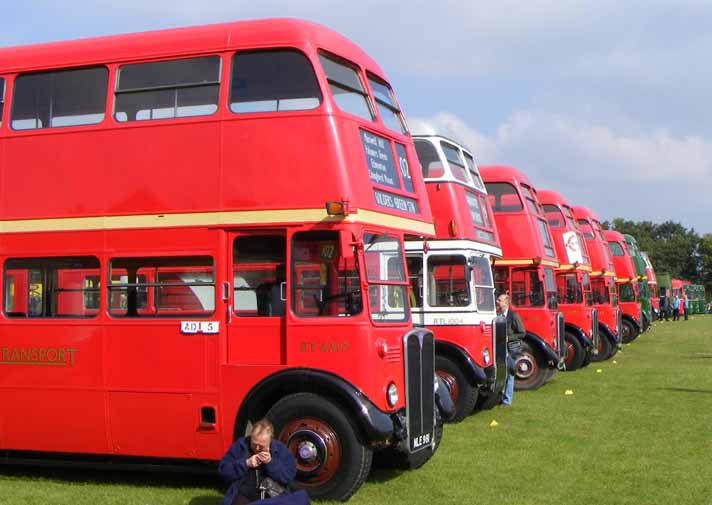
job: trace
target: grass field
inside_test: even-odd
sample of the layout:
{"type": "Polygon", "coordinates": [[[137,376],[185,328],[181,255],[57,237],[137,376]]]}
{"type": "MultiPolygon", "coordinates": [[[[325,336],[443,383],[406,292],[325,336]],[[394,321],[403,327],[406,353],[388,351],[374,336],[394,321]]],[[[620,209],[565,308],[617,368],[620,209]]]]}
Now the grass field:
{"type": "MultiPolygon", "coordinates": [[[[559,375],[539,391],[515,394],[514,407],[479,413],[454,426],[447,426],[439,452],[419,471],[403,473],[376,469],[350,503],[354,505],[365,504],[533,504],[639,505],[658,504],[712,504],[712,316],[696,316],[689,321],[659,323],[611,360],[576,372],[559,375]],[[489,427],[494,419],[499,426],[489,427]]],[[[0,467],[0,505],[38,504],[95,505],[124,504],[220,505],[220,484],[212,479],[144,473],[49,470],[4,467],[0,467]]]]}

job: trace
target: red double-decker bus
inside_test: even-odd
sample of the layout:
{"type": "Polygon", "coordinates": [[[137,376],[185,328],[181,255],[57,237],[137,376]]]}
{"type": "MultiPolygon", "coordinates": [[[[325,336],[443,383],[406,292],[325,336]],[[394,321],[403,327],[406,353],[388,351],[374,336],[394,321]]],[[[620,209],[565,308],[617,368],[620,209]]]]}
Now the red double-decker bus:
{"type": "Polygon", "coordinates": [[[603,235],[602,227],[596,215],[587,208],[573,206],[573,214],[584,237],[591,262],[592,270],[590,274],[593,302],[598,311],[599,343],[599,353],[593,357],[594,361],[606,360],[616,354],[621,344],[621,313],[618,303],[615,269],[608,244],[603,235]]]}
{"type": "Polygon", "coordinates": [[[435,224],[436,238],[424,241],[406,241],[406,247],[409,277],[411,281],[411,304],[414,323],[429,328],[434,332],[436,353],[435,364],[436,372],[447,384],[456,409],[453,421],[459,421],[472,412],[478,403],[481,408],[491,407],[500,401],[506,378],[506,330],[495,331],[493,321],[496,316],[491,260],[502,255],[491,209],[481,177],[471,152],[456,142],[441,136],[414,136],[415,146],[422,169],[435,224]]]}
{"type": "Polygon", "coordinates": [[[572,371],[588,364],[599,351],[598,311],[593,306],[592,288],[590,279],[591,263],[585,242],[574,220],[571,207],[561,194],[553,191],[539,190],[537,194],[544,210],[553,239],[560,267],[555,270],[558,294],[558,308],[564,315],[566,327],[566,337],[565,370],[572,371]]]}
{"type": "Polygon", "coordinates": [[[255,420],[267,415],[297,460],[297,483],[318,498],[347,499],[368,475],[374,450],[389,450],[414,467],[424,463],[436,449],[441,432],[434,406],[434,341],[428,329],[412,329],[403,243],[404,236],[427,237],[434,233],[427,196],[410,136],[394,94],[380,67],[354,43],[324,27],[296,20],[262,20],[0,49],[0,86],[4,92],[0,131],[0,250],[3,280],[0,326],[0,402],[13,416],[0,416],[0,448],[4,453],[45,458],[58,454],[166,458],[179,463],[216,461],[255,420]]]}
{"type": "Polygon", "coordinates": [[[639,295],[637,285],[635,269],[624,238],[622,234],[614,230],[604,230],[604,236],[609,246],[616,273],[616,282],[619,304],[622,313],[621,330],[621,339],[622,343],[628,343],[638,337],[643,330],[642,321],[642,308],[638,299],[639,295]]]}
{"type": "Polygon", "coordinates": [[[527,177],[517,169],[506,166],[480,166],[480,170],[494,215],[502,247],[503,257],[495,260],[494,271],[496,293],[509,293],[513,306],[520,315],[526,328],[523,351],[516,363],[515,386],[520,389],[535,389],[554,376],[558,366],[562,366],[566,348],[565,341],[566,334],[564,317],[557,309],[557,291],[554,269],[559,266],[549,228],[535,189],[527,177]]]}

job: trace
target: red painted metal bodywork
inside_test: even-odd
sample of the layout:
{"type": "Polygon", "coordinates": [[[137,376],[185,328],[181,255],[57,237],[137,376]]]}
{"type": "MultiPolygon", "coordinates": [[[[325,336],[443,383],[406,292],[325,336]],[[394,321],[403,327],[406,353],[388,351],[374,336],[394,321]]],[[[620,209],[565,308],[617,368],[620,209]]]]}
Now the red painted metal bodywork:
{"type": "Polygon", "coordinates": [[[574,217],[581,226],[586,226],[589,233],[583,233],[589,255],[592,270],[590,274],[593,283],[598,279],[604,283],[608,290],[609,296],[608,300],[600,300],[594,297],[594,303],[599,313],[599,321],[607,326],[616,336],[620,330],[618,326],[618,305],[615,278],[615,269],[609,247],[603,236],[603,231],[597,216],[587,208],[576,206],[572,208],[574,217]]]}
{"type": "MultiPolygon", "coordinates": [[[[435,251],[435,247],[447,247],[445,241],[454,241],[452,248],[448,247],[446,251],[469,256],[474,253],[485,254],[489,257],[501,255],[499,238],[491,207],[484,188],[478,190],[471,174],[460,174],[459,178],[452,175],[451,171],[453,167],[441,153],[440,162],[444,168],[438,177],[425,178],[426,188],[435,225],[436,237],[426,242],[423,248],[435,251]],[[484,224],[475,225],[468,203],[468,198],[475,199],[479,203],[484,219],[484,224]],[[477,231],[492,235],[490,240],[484,239],[477,231]],[[459,180],[464,178],[468,181],[459,180]]],[[[415,309],[412,316],[423,318],[423,323],[434,332],[436,340],[452,344],[464,351],[479,366],[484,369],[493,366],[493,359],[485,363],[483,357],[485,349],[492,358],[494,349],[492,325],[492,319],[496,316],[495,311],[483,312],[479,310],[463,319],[464,314],[454,311],[448,313],[445,309],[436,318],[426,312],[418,315],[415,309]],[[458,319],[458,324],[448,324],[448,320],[458,319]]],[[[456,149],[467,152],[465,148],[456,143],[440,137],[424,137],[416,136],[416,142],[426,142],[437,148],[438,142],[446,142],[456,149]]],[[[470,167],[470,171],[477,172],[477,166],[470,167]]],[[[479,181],[479,174],[474,175],[479,181]]]]}
{"type": "Polygon", "coordinates": [[[616,273],[616,281],[619,297],[619,305],[623,314],[630,316],[637,321],[639,325],[642,324],[641,305],[638,299],[638,291],[636,282],[634,279],[636,275],[632,258],[629,254],[625,240],[622,234],[613,230],[604,230],[604,238],[610,243],[617,243],[622,249],[625,255],[621,256],[615,256],[611,253],[616,273]],[[635,297],[635,301],[621,301],[620,294],[620,286],[624,284],[631,285],[635,297]]]}
{"type": "MultiPolygon", "coordinates": [[[[350,383],[384,413],[404,409],[404,366],[401,351],[402,336],[413,327],[410,322],[373,322],[367,307],[368,282],[362,270],[363,312],[352,317],[314,318],[296,317],[289,309],[284,317],[240,318],[231,312],[233,296],[221,297],[219,286],[233,284],[232,241],[238,233],[268,232],[283,235],[289,245],[296,232],[315,229],[339,231],[348,244],[357,245],[359,262],[364,266],[361,238],[365,232],[388,233],[402,240],[406,233],[418,235],[419,223],[430,227],[431,215],[422,176],[413,170],[414,193],[406,193],[418,202],[418,215],[377,206],[359,134],[362,129],[404,146],[411,166],[418,166],[411,137],[388,130],[379,119],[370,122],[337,109],[316,53],[322,49],[352,62],[366,82],[364,71],[386,78],[376,63],[357,46],[337,33],[313,23],[290,20],[265,20],[161,31],[13,48],[0,49],[0,74],[6,81],[6,104],[12,104],[12,85],[17,73],[93,65],[106,65],[112,83],[120,64],[210,54],[222,58],[220,109],[212,116],[123,123],[112,119],[113,95],[109,90],[104,121],[97,125],[22,131],[9,129],[9,106],[5,108],[0,129],[0,225],[18,222],[23,232],[0,228],[0,261],[10,257],[97,256],[104,272],[111,258],[183,255],[203,255],[213,257],[216,292],[214,313],[208,320],[220,322],[218,334],[181,335],[179,319],[116,319],[103,309],[93,318],[19,320],[0,315],[0,346],[5,355],[20,348],[62,349],[72,366],[3,366],[0,376],[0,403],[20,414],[0,418],[0,449],[10,449],[218,460],[233,441],[236,418],[246,396],[258,383],[280,371],[301,367],[328,372],[350,383]],[[226,106],[231,57],[237,50],[287,47],[303,52],[313,65],[323,97],[321,105],[314,110],[277,113],[232,114],[226,106]],[[348,201],[351,216],[295,220],[288,213],[323,208],[326,201],[348,201]],[[200,409],[214,406],[218,418],[212,429],[200,429],[200,409]],[[386,388],[392,381],[402,393],[393,408],[386,403],[386,388]],[[124,222],[143,215],[146,224],[124,230],[124,222]],[[229,212],[286,211],[275,215],[229,212]],[[225,213],[206,225],[203,221],[216,212],[225,213]],[[43,232],[28,230],[34,222],[43,232]],[[390,351],[379,356],[383,343],[390,351]]],[[[107,307],[107,289],[101,289],[101,307],[107,307]]],[[[291,264],[291,249],[288,245],[286,263],[291,264]]]]}
{"type": "Polygon", "coordinates": [[[579,303],[569,303],[560,293],[558,301],[558,308],[564,315],[566,322],[579,328],[591,338],[598,333],[598,328],[593,328],[593,311],[590,284],[586,289],[587,283],[583,282],[583,277],[588,276],[591,269],[590,261],[586,245],[580,232],[574,223],[570,223],[568,219],[564,214],[571,215],[572,211],[570,205],[562,195],[554,191],[540,190],[537,193],[541,204],[556,206],[564,220],[558,226],[549,219],[549,225],[560,265],[556,270],[558,286],[560,276],[575,274],[583,300],[579,303]],[[568,242],[577,240],[581,251],[582,261],[573,263],[570,259],[568,250],[572,247],[577,250],[576,244],[568,242]]]}
{"type": "MultiPolygon", "coordinates": [[[[502,248],[502,258],[495,260],[495,283],[497,287],[497,278],[501,279],[508,292],[513,295],[512,280],[519,273],[535,275],[543,284],[545,268],[551,270],[559,265],[554,249],[546,250],[540,230],[543,226],[551,238],[549,229],[538,201],[536,201],[536,190],[526,175],[513,167],[505,166],[480,166],[480,173],[488,188],[488,194],[493,210],[502,248]],[[519,210],[507,211],[498,211],[494,195],[489,188],[492,183],[508,184],[515,189],[522,206],[519,210]],[[533,206],[537,207],[536,213],[528,204],[523,191],[523,187],[529,188],[535,200],[533,206]]],[[[549,297],[539,306],[518,306],[513,298],[513,305],[521,317],[527,330],[543,339],[547,346],[558,353],[556,329],[557,309],[549,306],[549,297]]]]}

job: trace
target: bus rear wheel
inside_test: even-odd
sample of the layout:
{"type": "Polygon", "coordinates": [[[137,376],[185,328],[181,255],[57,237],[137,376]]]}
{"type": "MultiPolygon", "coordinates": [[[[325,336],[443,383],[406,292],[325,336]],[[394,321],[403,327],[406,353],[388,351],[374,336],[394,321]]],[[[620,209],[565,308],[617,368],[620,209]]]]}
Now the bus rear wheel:
{"type": "Polygon", "coordinates": [[[573,333],[566,331],[565,338],[566,352],[564,360],[565,368],[566,371],[575,371],[581,367],[585,358],[585,350],[583,346],[573,333]]]}
{"type": "Polygon", "coordinates": [[[515,390],[531,390],[538,389],[544,383],[546,376],[547,364],[531,346],[528,342],[522,340],[521,347],[521,352],[515,358],[515,390]]]}
{"type": "Polygon", "coordinates": [[[455,413],[453,417],[449,422],[454,423],[462,421],[467,415],[471,414],[474,409],[478,396],[477,388],[472,386],[459,366],[454,362],[448,358],[443,356],[435,356],[435,370],[437,374],[443,381],[447,387],[451,398],[455,406],[455,413]]]}
{"type": "Polygon", "coordinates": [[[622,322],[622,341],[624,344],[629,343],[636,339],[639,335],[639,331],[631,321],[624,319],[622,322]]]}
{"type": "Polygon", "coordinates": [[[295,486],[307,491],[312,499],[346,500],[354,494],[363,483],[368,475],[372,461],[372,451],[360,438],[359,434],[344,412],[329,400],[311,393],[298,393],[282,398],[270,409],[266,416],[274,425],[276,437],[289,448],[296,461],[297,471],[295,486]]]}

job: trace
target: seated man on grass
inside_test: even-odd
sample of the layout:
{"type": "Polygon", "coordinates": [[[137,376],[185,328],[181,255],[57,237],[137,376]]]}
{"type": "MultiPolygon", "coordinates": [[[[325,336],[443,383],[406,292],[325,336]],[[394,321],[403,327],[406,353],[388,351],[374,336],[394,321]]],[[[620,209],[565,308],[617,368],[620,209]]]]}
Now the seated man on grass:
{"type": "Polygon", "coordinates": [[[219,465],[219,473],[230,485],[222,505],[244,505],[275,496],[275,503],[308,503],[308,497],[303,491],[289,496],[288,486],[296,476],[296,464],[294,458],[285,445],[272,437],[274,429],[270,421],[264,418],[253,425],[250,436],[238,439],[224,456],[219,465]],[[273,491],[265,493],[264,488],[269,488],[273,491]]]}

